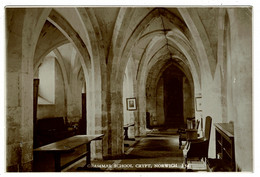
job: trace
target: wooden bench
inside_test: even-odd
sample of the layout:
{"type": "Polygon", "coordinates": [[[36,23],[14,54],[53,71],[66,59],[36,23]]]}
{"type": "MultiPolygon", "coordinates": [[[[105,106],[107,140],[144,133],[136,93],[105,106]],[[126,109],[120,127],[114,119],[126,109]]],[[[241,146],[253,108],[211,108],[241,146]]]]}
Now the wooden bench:
{"type": "Polygon", "coordinates": [[[133,138],[130,139],[128,136],[128,128],[135,125],[134,123],[131,123],[124,125],[123,129],[124,127],[124,140],[136,140],[133,138]]]}
{"type": "Polygon", "coordinates": [[[79,160],[85,156],[86,156],[86,165],[82,168],[86,169],[91,166],[91,149],[90,147],[91,141],[97,140],[101,140],[104,135],[102,134],[98,134],[100,135],[78,135],[61,140],[41,147],[34,149],[34,152],[37,158],[38,153],[42,153],[42,152],[46,153],[50,153],[54,156],[55,171],[58,172],[79,160]],[[82,146],[82,145],[86,145],[86,152],[80,155],[74,159],[67,163],[62,166],[61,165],[61,154],[70,152],[74,150],[76,148],[82,146]]]}

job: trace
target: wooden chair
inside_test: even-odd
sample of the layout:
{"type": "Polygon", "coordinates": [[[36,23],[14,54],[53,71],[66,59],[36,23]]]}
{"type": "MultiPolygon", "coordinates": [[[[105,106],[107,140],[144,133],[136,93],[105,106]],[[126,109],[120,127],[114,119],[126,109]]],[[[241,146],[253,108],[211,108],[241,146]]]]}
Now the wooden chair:
{"type": "Polygon", "coordinates": [[[190,132],[189,135],[192,136],[196,136],[197,138],[197,132],[199,125],[200,121],[199,120],[195,121],[195,117],[191,118],[188,118],[187,123],[187,129],[178,129],[179,139],[179,149],[181,149],[182,143],[183,141],[187,141],[187,133],[185,132],[189,131],[190,132]]]}
{"type": "Polygon", "coordinates": [[[183,150],[183,154],[185,159],[185,164],[187,164],[187,159],[190,158],[197,157],[201,159],[202,158],[208,158],[208,150],[210,138],[211,126],[212,122],[212,118],[209,116],[207,116],[206,119],[204,134],[205,135],[201,138],[197,139],[187,139],[188,142],[183,150]]]}

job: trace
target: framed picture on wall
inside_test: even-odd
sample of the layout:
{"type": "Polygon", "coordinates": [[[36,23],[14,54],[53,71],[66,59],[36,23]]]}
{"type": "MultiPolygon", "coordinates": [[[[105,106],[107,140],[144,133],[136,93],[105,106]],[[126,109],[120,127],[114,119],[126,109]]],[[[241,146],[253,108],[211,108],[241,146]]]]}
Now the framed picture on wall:
{"type": "Polygon", "coordinates": [[[136,110],[137,109],[136,102],[136,98],[126,98],[126,102],[127,110],[129,111],[136,110]]]}
{"type": "Polygon", "coordinates": [[[195,98],[196,106],[196,111],[202,111],[202,98],[201,97],[197,97],[195,98]]]}

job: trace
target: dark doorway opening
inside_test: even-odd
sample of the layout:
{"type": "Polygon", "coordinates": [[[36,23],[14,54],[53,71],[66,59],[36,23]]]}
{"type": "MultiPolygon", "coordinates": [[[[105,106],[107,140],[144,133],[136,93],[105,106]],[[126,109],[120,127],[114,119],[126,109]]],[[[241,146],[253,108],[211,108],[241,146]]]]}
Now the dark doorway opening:
{"type": "Polygon", "coordinates": [[[183,79],[184,75],[182,71],[178,68],[174,66],[172,66],[165,70],[163,74],[164,82],[164,104],[165,124],[164,122],[165,127],[170,128],[176,128],[181,127],[184,125],[183,106],[183,79]]]}
{"type": "Polygon", "coordinates": [[[86,100],[87,102],[86,97],[86,93],[82,93],[82,118],[80,119],[79,126],[79,133],[82,135],[86,135],[87,133],[87,128],[86,123],[87,125],[86,113],[87,115],[86,104],[87,103],[86,100]]]}

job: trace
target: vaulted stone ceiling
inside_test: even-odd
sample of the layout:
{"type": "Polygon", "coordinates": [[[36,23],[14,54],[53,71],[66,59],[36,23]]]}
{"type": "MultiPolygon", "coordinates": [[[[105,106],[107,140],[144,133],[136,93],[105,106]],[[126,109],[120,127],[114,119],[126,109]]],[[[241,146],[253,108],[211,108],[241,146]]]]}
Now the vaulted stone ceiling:
{"type": "Polygon", "coordinates": [[[67,38],[61,33],[59,29],[57,29],[54,25],[47,21],[46,21],[43,27],[37,43],[37,46],[34,57],[34,66],[44,57],[54,49],[64,44],[69,42],[67,38]]]}
{"type": "MultiPolygon", "coordinates": [[[[113,7],[92,7],[82,8],[53,8],[43,28],[38,41],[34,58],[34,67],[40,64],[42,58],[54,49],[66,43],[71,43],[76,50],[81,59],[81,63],[90,71],[92,62],[98,62],[110,70],[115,71],[115,76],[118,77],[120,73],[124,73],[129,58],[132,58],[135,64],[135,77],[137,81],[138,78],[146,79],[153,68],[161,69],[166,68],[169,61],[177,64],[184,72],[187,77],[197,85],[196,88],[200,88],[201,63],[204,62],[205,58],[202,59],[195,43],[196,36],[191,36],[192,23],[186,24],[189,19],[185,10],[176,8],[155,8],[129,7],[125,8],[113,7]]],[[[210,35],[208,39],[203,36],[202,41],[209,44],[205,51],[208,56],[209,67],[214,74],[216,57],[215,51],[217,46],[216,39],[216,35],[210,35]]],[[[209,12],[215,14],[217,9],[202,10],[198,13],[191,9],[192,14],[196,17],[201,19],[200,23],[205,27],[205,37],[210,30],[214,34],[217,28],[206,18],[202,18],[209,12]]],[[[117,80],[124,79],[121,75],[120,78],[114,78],[117,80]]]]}

